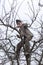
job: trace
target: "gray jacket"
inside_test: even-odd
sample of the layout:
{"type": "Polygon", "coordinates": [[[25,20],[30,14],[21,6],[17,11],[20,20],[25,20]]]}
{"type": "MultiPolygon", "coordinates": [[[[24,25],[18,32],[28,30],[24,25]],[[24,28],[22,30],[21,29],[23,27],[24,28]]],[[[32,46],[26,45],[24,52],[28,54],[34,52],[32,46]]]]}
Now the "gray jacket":
{"type": "Polygon", "coordinates": [[[21,37],[25,36],[25,38],[29,41],[32,39],[33,35],[29,29],[28,30],[28,25],[26,24],[22,24],[22,25],[19,30],[19,32],[21,36],[21,37]]]}

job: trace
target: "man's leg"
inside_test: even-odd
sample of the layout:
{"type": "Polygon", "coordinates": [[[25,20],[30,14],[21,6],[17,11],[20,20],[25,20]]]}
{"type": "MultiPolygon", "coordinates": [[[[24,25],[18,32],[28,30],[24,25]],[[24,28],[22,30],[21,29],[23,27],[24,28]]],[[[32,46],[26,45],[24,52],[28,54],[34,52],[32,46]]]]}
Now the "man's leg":
{"type": "Polygon", "coordinates": [[[25,52],[25,55],[29,56],[30,54],[30,43],[29,42],[25,42],[25,48],[24,46],[25,50],[24,48],[25,52]]]}
{"type": "Polygon", "coordinates": [[[25,48],[24,49],[25,53],[24,51],[25,54],[27,65],[30,65],[31,56],[30,55],[30,43],[29,42],[25,42],[25,48]]]}
{"type": "Polygon", "coordinates": [[[18,43],[17,46],[16,54],[17,58],[19,58],[21,47],[23,47],[23,45],[22,41],[18,43]]]}

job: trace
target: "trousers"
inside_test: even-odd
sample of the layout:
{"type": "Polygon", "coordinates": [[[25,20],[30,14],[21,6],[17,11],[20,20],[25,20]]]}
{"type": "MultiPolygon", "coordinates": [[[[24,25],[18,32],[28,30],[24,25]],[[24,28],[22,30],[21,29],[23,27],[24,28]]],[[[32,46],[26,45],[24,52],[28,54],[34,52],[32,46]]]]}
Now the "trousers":
{"type": "Polygon", "coordinates": [[[30,47],[30,43],[29,42],[25,40],[26,41],[21,41],[17,44],[17,48],[16,53],[17,57],[19,58],[21,48],[23,47],[25,55],[26,56],[28,56],[29,58],[30,53],[29,55],[30,47]]]}

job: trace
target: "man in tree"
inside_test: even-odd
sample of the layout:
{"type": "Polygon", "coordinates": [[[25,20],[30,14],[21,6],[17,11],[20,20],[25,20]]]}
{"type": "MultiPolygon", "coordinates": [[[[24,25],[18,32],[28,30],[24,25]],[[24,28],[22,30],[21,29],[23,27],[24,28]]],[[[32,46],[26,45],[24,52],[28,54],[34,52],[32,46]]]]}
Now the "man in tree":
{"type": "Polygon", "coordinates": [[[16,56],[17,57],[19,58],[20,50],[23,46],[24,52],[26,57],[29,57],[30,46],[29,41],[32,39],[33,35],[28,28],[28,26],[25,22],[24,24],[21,20],[16,20],[17,27],[19,28],[19,35],[17,35],[17,37],[22,39],[21,40],[17,45],[16,56]]]}

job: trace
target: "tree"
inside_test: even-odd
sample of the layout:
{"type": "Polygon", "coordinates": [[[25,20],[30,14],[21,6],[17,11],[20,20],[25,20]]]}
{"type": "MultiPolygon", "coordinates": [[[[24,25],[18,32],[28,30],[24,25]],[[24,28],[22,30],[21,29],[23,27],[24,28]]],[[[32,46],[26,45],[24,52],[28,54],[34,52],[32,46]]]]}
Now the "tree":
{"type": "MultiPolygon", "coordinates": [[[[16,34],[16,33],[19,34],[19,32],[17,28],[16,29],[16,25],[15,21],[17,17],[20,19],[20,15],[19,17],[18,12],[24,1],[25,2],[24,0],[19,4],[18,4],[17,0],[15,1],[16,0],[12,0],[12,4],[10,1],[11,0],[7,0],[8,4],[7,5],[10,5],[10,9],[8,6],[9,10],[8,12],[8,9],[4,6],[6,6],[6,1],[4,0],[3,1],[2,5],[1,8],[2,6],[2,11],[0,11],[2,13],[0,17],[0,52],[4,53],[1,55],[0,54],[0,58],[1,62],[0,65],[4,65],[8,63],[9,61],[10,63],[8,64],[13,65],[16,63],[19,65],[20,65],[20,61],[27,61],[26,64],[29,65],[28,62],[32,62],[32,61],[36,62],[36,65],[42,65],[43,63],[42,64],[43,60],[43,37],[42,39],[43,33],[42,35],[43,31],[42,32],[43,28],[43,25],[42,27],[43,23],[43,19],[42,21],[43,16],[40,11],[42,11],[42,10],[39,5],[40,1],[41,0],[37,0],[37,2],[36,2],[38,7],[37,10],[35,5],[34,2],[35,4],[34,0],[31,0],[27,2],[29,8],[28,9],[29,13],[26,13],[26,17],[28,14],[28,18],[30,18],[31,22],[31,23],[28,27],[33,30],[35,31],[36,30],[40,36],[40,37],[38,40],[34,39],[36,40],[31,40],[31,44],[32,44],[34,45],[30,46],[30,55],[31,59],[31,61],[29,57],[29,60],[25,59],[27,60],[23,59],[23,55],[24,57],[26,56],[22,53],[24,53],[24,51],[22,48],[20,52],[21,52],[20,55],[20,58],[22,55],[22,60],[21,57],[18,61],[17,59],[17,63],[14,58],[15,56],[15,49],[16,51],[15,46],[16,42],[14,41],[17,41],[18,43],[19,39],[17,39],[16,34]],[[34,28],[34,24],[35,26],[38,22],[39,27],[36,26],[36,28],[34,28]],[[30,3],[31,1],[31,5],[30,3]],[[41,32],[40,30],[41,28],[41,32]]],[[[31,63],[30,65],[32,65],[31,63]]]]}

